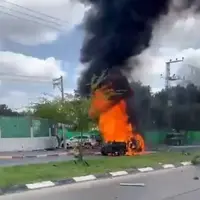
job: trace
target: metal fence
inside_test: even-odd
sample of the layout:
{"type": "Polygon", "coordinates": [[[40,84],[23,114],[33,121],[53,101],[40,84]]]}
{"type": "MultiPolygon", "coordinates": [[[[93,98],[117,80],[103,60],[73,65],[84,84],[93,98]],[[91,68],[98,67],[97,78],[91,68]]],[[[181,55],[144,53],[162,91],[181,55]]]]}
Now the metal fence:
{"type": "Polygon", "coordinates": [[[46,119],[35,118],[29,117],[23,117],[19,116],[15,117],[8,117],[0,116],[0,134],[1,138],[20,138],[39,137],[48,137],[52,132],[52,124],[53,124],[50,120],[46,119]]]}
{"type": "MultiPolygon", "coordinates": [[[[166,135],[170,132],[166,131],[159,130],[161,131],[156,130],[154,131],[145,131],[144,133],[144,137],[145,141],[148,146],[156,146],[164,144],[165,142],[166,135]]],[[[200,131],[187,131],[185,134],[184,144],[187,145],[191,145],[200,144],[200,131]]]]}
{"type": "MultiPolygon", "coordinates": [[[[23,117],[19,116],[15,117],[8,117],[0,116],[0,137],[3,138],[15,138],[44,137],[48,137],[55,134],[57,132],[61,134],[62,134],[62,130],[61,129],[57,129],[58,126],[50,120],[46,119],[37,118],[29,117],[23,117]]],[[[157,130],[151,131],[153,130],[149,131],[144,131],[143,134],[146,144],[150,146],[155,146],[159,145],[164,144],[165,139],[168,132],[169,131],[157,130]]],[[[185,135],[185,144],[191,145],[194,144],[200,144],[200,131],[188,131],[185,135]]],[[[66,130],[65,134],[66,138],[71,138],[71,137],[76,135],[80,135],[80,132],[76,132],[66,130]]],[[[86,134],[91,133],[89,132],[87,133],[83,133],[86,134]]]]}

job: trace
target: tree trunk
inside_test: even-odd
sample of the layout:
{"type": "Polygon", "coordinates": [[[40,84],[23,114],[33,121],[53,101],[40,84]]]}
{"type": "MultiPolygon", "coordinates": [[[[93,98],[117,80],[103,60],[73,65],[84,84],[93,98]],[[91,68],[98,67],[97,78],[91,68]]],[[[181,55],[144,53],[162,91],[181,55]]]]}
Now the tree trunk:
{"type": "Polygon", "coordinates": [[[63,146],[65,150],[66,148],[66,142],[65,131],[65,127],[63,123],[62,125],[62,132],[63,142],[63,146]]]}
{"type": "Polygon", "coordinates": [[[80,161],[83,161],[83,148],[82,150],[83,142],[82,138],[83,136],[83,132],[81,130],[81,139],[80,144],[79,148],[80,146],[79,152],[80,150],[80,161]]]}

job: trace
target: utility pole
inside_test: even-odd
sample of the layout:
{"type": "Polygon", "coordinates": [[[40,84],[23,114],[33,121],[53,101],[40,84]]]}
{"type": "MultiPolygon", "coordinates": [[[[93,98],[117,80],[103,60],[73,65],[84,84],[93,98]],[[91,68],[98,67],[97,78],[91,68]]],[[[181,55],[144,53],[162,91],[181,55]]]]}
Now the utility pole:
{"type": "MultiPolygon", "coordinates": [[[[56,87],[59,88],[60,92],[61,92],[61,96],[62,106],[63,106],[65,98],[64,97],[64,89],[63,76],[58,77],[60,78],[53,79],[53,88],[55,89],[56,87]]],[[[66,142],[65,132],[65,128],[63,122],[62,125],[62,133],[63,139],[64,149],[66,149],[66,144],[65,140],[66,142]]]]}
{"type": "Polygon", "coordinates": [[[170,59],[170,60],[166,62],[166,66],[165,81],[165,88],[168,92],[168,90],[170,86],[170,81],[175,81],[180,79],[178,78],[177,78],[175,74],[172,76],[171,75],[171,70],[170,66],[171,67],[170,65],[174,63],[179,63],[184,61],[184,57],[182,57],[182,59],[175,58],[177,59],[174,60],[170,59]]]}
{"type": "MultiPolygon", "coordinates": [[[[184,61],[184,57],[182,57],[182,59],[175,58],[177,59],[174,60],[170,59],[170,60],[166,62],[165,73],[165,88],[167,95],[167,110],[168,126],[170,130],[171,128],[171,113],[170,113],[172,104],[170,92],[169,93],[170,83],[171,81],[175,81],[180,80],[180,78],[174,74],[174,75],[171,76],[171,64],[183,62],[184,61]]],[[[163,77],[162,75],[161,73],[161,77],[163,77]]]]}
{"type": "Polygon", "coordinates": [[[53,80],[53,88],[56,89],[54,88],[58,87],[61,93],[61,98],[64,103],[64,89],[63,76],[58,77],[60,78],[54,79],[53,80]]]}

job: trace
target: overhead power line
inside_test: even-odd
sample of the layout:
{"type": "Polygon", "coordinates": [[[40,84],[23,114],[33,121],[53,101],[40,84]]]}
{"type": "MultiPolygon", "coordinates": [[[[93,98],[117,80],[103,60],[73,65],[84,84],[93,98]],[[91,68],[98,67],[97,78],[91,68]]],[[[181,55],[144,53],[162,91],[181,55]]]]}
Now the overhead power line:
{"type": "Polygon", "coordinates": [[[10,16],[17,19],[22,20],[28,21],[36,24],[40,24],[42,25],[58,31],[64,31],[65,27],[68,23],[68,22],[52,16],[44,14],[22,6],[5,0],[0,0],[0,3],[7,3],[12,5],[12,7],[5,6],[4,4],[0,4],[0,13],[10,16]],[[16,9],[17,8],[19,9],[16,9]]]}
{"type": "Polygon", "coordinates": [[[13,81],[20,81],[35,82],[41,82],[39,83],[43,82],[52,83],[52,78],[51,78],[47,76],[32,76],[17,74],[12,74],[8,73],[0,72],[0,80],[4,79],[13,81]]]}
{"type": "Polygon", "coordinates": [[[31,19],[24,18],[16,15],[14,15],[11,13],[0,10],[0,13],[2,13],[6,15],[8,15],[14,18],[21,20],[25,20],[36,24],[40,24],[49,28],[59,31],[64,31],[61,29],[56,27],[43,23],[40,22],[35,20],[31,19]]]}
{"type": "Polygon", "coordinates": [[[56,21],[60,21],[64,23],[68,23],[68,22],[59,18],[51,16],[41,12],[37,11],[34,10],[23,6],[10,1],[4,0],[0,0],[0,2],[3,2],[14,6],[20,8],[31,12],[36,14],[43,15],[41,16],[45,17],[56,20],[56,21]]]}
{"type": "Polygon", "coordinates": [[[8,11],[15,12],[29,17],[40,20],[40,21],[53,24],[54,25],[63,26],[63,24],[53,21],[45,19],[42,17],[30,14],[29,13],[23,12],[19,10],[14,10],[16,9],[5,7],[7,6],[0,5],[0,8],[6,9],[8,11]]]}

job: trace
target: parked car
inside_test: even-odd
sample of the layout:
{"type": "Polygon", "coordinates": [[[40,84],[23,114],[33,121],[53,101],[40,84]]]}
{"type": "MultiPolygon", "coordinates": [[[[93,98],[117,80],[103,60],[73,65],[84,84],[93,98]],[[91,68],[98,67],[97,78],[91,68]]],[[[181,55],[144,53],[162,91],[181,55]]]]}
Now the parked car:
{"type": "Polygon", "coordinates": [[[168,133],[166,136],[165,140],[165,144],[169,145],[173,145],[177,146],[184,145],[185,135],[183,133],[173,132],[172,133],[168,133]]]}
{"type": "Polygon", "coordinates": [[[100,135],[92,134],[91,137],[92,139],[96,140],[97,146],[100,146],[102,144],[103,140],[101,136],[100,135]]]}
{"type": "Polygon", "coordinates": [[[69,148],[74,148],[77,144],[82,142],[83,146],[86,147],[90,147],[92,148],[97,145],[97,141],[92,137],[89,135],[84,135],[81,137],[82,136],[77,136],[71,137],[71,138],[66,140],[66,147],[69,148]]]}

